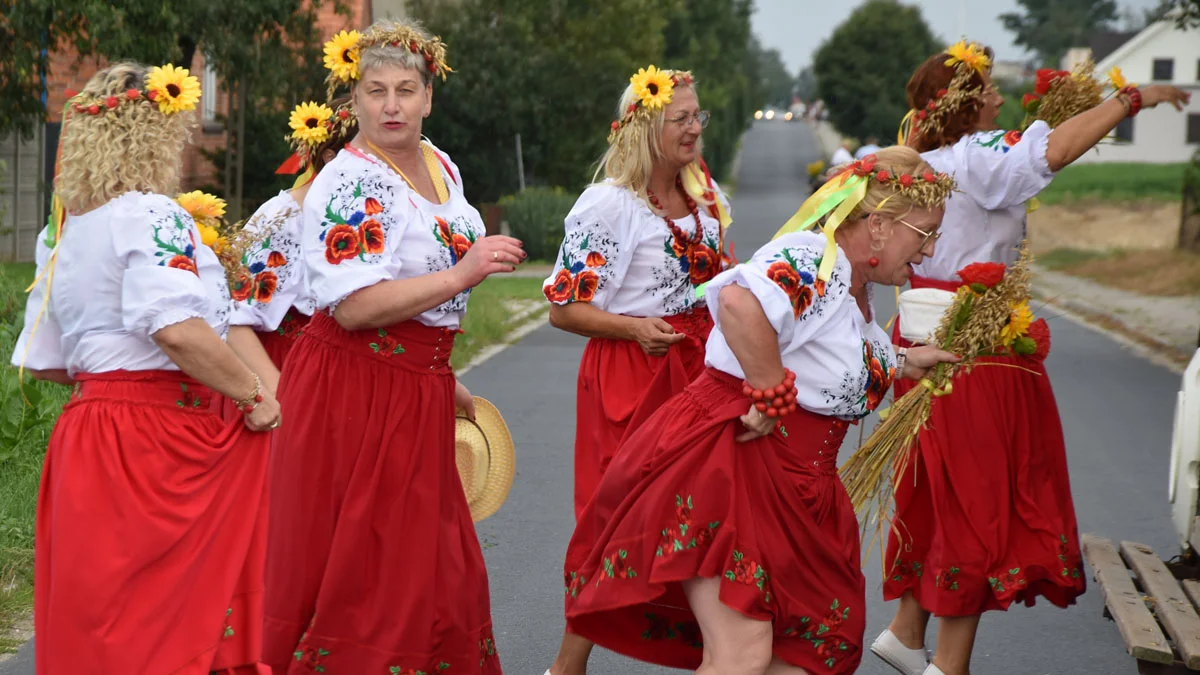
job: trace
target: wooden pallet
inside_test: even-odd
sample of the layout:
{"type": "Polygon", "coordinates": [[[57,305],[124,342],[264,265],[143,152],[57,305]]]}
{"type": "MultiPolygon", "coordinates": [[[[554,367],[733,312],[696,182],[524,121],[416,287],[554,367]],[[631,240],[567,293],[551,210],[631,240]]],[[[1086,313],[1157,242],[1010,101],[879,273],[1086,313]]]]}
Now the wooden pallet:
{"type": "MultiPolygon", "coordinates": [[[[1082,539],[1083,555],[1093,571],[1093,579],[1099,586],[1109,614],[1116,623],[1129,654],[1137,660],[1138,673],[1170,675],[1200,672],[1200,580],[1192,579],[1178,580],[1149,546],[1123,541],[1117,548],[1110,540],[1085,534],[1082,539]]],[[[1200,551],[1200,516],[1191,531],[1190,543],[1200,551]]]]}

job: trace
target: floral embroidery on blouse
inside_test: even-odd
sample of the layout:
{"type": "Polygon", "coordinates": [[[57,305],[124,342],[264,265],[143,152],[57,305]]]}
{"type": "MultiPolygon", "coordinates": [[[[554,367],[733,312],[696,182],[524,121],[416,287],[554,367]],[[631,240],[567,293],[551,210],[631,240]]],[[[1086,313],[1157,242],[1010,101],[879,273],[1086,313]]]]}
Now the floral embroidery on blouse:
{"type": "Polygon", "coordinates": [[[330,196],[321,225],[320,239],[325,245],[325,259],[329,264],[336,265],[355,258],[368,262],[379,262],[385,249],[385,226],[380,219],[385,217],[383,204],[377,198],[366,194],[390,195],[391,187],[375,176],[367,175],[350,184],[339,185],[330,196]]]}
{"type": "Polygon", "coordinates": [[[770,579],[767,571],[755,561],[747,560],[741,551],[734,550],[732,554],[732,567],[723,574],[726,579],[731,581],[757,587],[762,592],[765,602],[769,604],[772,598],[771,593],[770,579]]]}
{"type": "Polygon", "coordinates": [[[653,613],[645,613],[647,625],[641,636],[643,640],[678,640],[694,648],[702,648],[703,644],[701,632],[697,621],[672,622],[669,617],[653,613]]]}
{"type": "Polygon", "coordinates": [[[265,304],[270,302],[279,287],[288,283],[300,271],[301,257],[300,242],[283,229],[270,234],[243,255],[243,263],[245,270],[231,286],[232,298],[237,302],[245,302],[251,305],[255,303],[265,304]]]}
{"type": "Polygon", "coordinates": [[[159,258],[159,265],[189,271],[199,276],[196,261],[196,239],[192,228],[184,219],[182,212],[174,209],[153,223],[153,237],[157,250],[154,255],[159,258]]]}
{"type": "MultiPolygon", "coordinates": [[[[822,254],[810,248],[802,248],[784,248],[767,260],[766,276],[784,291],[792,305],[794,317],[799,321],[803,321],[809,316],[820,316],[826,303],[819,301],[827,296],[828,284],[815,276],[822,261],[822,254]]],[[[839,272],[836,267],[834,273],[830,280],[829,284],[839,285],[843,283],[839,272]]]]}
{"type": "Polygon", "coordinates": [[[476,240],[476,233],[467,227],[465,235],[460,231],[456,231],[455,227],[439,216],[435,216],[436,225],[433,229],[434,236],[451,255],[451,265],[456,265],[464,257],[476,240]]]}
{"type": "MultiPolygon", "coordinates": [[[[720,246],[714,228],[704,227],[705,221],[700,222],[705,232],[700,242],[690,246],[688,241],[675,236],[671,231],[666,232],[663,239],[663,260],[650,270],[654,286],[649,289],[652,296],[661,298],[663,312],[667,315],[683,313],[693,308],[698,302],[695,292],[695,287],[709,281],[723,270],[722,256],[717,252],[720,246]]],[[[688,232],[679,230],[684,237],[690,236],[688,232]]]]}
{"type": "Polygon", "coordinates": [[[716,529],[721,525],[719,521],[710,522],[705,526],[699,527],[693,526],[692,515],[693,502],[691,494],[685,498],[680,495],[676,495],[676,524],[662,530],[660,542],[656,552],[656,557],[669,557],[675,553],[686,550],[707,548],[713,541],[716,529]]]}
{"type": "MultiPolygon", "coordinates": [[[[430,226],[434,239],[440,244],[436,253],[426,257],[426,272],[431,274],[448,269],[458,264],[483,233],[472,220],[461,216],[449,221],[435,214],[434,223],[430,226]]],[[[441,312],[460,312],[465,310],[469,299],[470,289],[466,289],[438,307],[441,312]]]]}
{"type": "Polygon", "coordinates": [[[1006,153],[1020,141],[1022,137],[1022,132],[1016,130],[1006,131],[1001,131],[991,132],[991,136],[981,135],[972,140],[978,146],[991,149],[998,152],[1006,153]]]}
{"type": "Polygon", "coordinates": [[[877,408],[882,402],[895,377],[894,361],[885,357],[892,350],[889,346],[878,343],[870,339],[863,339],[863,349],[862,368],[858,370],[848,370],[842,375],[842,380],[837,389],[827,388],[822,389],[821,393],[826,403],[833,404],[833,415],[846,419],[854,419],[861,418],[877,408]]]}
{"type": "Polygon", "coordinates": [[[570,228],[560,248],[560,269],[551,283],[543,288],[543,292],[549,301],[556,304],[567,304],[573,302],[591,302],[597,293],[613,277],[613,266],[617,253],[617,242],[607,229],[597,222],[583,227],[570,228]]]}
{"type": "Polygon", "coordinates": [[[809,641],[823,660],[825,666],[832,669],[845,652],[849,652],[849,645],[842,639],[830,634],[836,631],[849,616],[849,607],[842,608],[838,600],[834,599],[831,604],[829,613],[814,628],[810,617],[805,616],[800,618],[800,626],[785,628],[784,635],[789,637],[796,636],[809,641]]]}

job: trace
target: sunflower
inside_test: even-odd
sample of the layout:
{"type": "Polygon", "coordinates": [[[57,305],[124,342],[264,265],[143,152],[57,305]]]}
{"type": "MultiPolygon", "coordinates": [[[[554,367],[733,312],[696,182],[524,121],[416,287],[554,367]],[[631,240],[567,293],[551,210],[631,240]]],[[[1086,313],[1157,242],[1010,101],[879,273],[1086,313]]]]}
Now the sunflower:
{"type": "Polygon", "coordinates": [[[201,95],[201,87],[197,78],[189,74],[189,70],[169,65],[159,67],[154,67],[146,77],[146,84],[152,99],[157,102],[159,110],[165,114],[194,110],[201,95]]]}
{"type": "Polygon", "coordinates": [[[218,230],[214,227],[206,225],[198,225],[201,235],[202,244],[211,248],[215,246],[220,238],[218,230]]]}
{"type": "Polygon", "coordinates": [[[1107,73],[1110,82],[1113,88],[1118,91],[1128,86],[1136,86],[1129,83],[1126,79],[1119,67],[1113,66],[1107,73]]]}
{"type": "MultiPolygon", "coordinates": [[[[176,201],[182,207],[203,227],[207,227],[214,230],[215,237],[217,221],[225,214],[226,204],[224,200],[209,194],[197,190],[192,192],[177,195],[176,201]]],[[[202,237],[204,233],[202,228],[202,237]]]]}
{"type": "Polygon", "coordinates": [[[946,49],[945,53],[950,57],[945,62],[946,66],[953,67],[962,62],[977,72],[982,73],[991,67],[991,61],[982,47],[975,43],[969,43],[965,41],[960,41],[946,49]]]}
{"type": "Polygon", "coordinates": [[[1012,344],[1016,339],[1026,334],[1033,320],[1033,315],[1026,301],[1011,305],[1008,323],[1002,329],[1000,337],[1002,343],[1007,346],[1012,344]]]}
{"type": "Polygon", "coordinates": [[[651,64],[647,69],[639,69],[638,73],[629,78],[635,93],[640,99],[643,106],[649,110],[654,111],[659,110],[672,101],[674,84],[671,78],[666,71],[659,70],[651,64]]]}
{"type": "Polygon", "coordinates": [[[324,65],[337,78],[344,81],[354,80],[358,78],[358,72],[359,52],[358,45],[361,35],[358,31],[343,31],[337,34],[324,45],[324,65]]]}
{"type": "Polygon", "coordinates": [[[294,139],[310,145],[316,145],[325,141],[329,136],[329,129],[327,123],[334,113],[327,105],[310,102],[306,102],[297,105],[290,115],[289,124],[293,131],[290,137],[294,139]]]}

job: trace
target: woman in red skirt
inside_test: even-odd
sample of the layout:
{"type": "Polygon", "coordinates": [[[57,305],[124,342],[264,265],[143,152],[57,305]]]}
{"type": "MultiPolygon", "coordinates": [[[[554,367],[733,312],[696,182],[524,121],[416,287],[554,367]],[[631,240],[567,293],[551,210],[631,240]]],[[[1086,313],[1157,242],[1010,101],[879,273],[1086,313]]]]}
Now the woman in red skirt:
{"type": "MultiPolygon", "coordinates": [[[[622,439],[703,371],[704,346],[713,322],[695,288],[713,278],[722,268],[723,228],[729,224],[728,207],[700,158],[700,138],[710,114],[700,109],[690,73],[650,67],[633,76],[620,101],[621,120],[614,122],[608,148],[596,173],[605,179],[585,190],[565,220],[565,235],[556,266],[542,289],[552,304],[549,320],[555,327],[589,337],[580,365],[577,388],[574,501],[577,518],[584,510],[622,439]]],[[[551,675],[584,675],[592,643],[567,631],[551,675]]]]}
{"type": "MultiPolygon", "coordinates": [[[[984,360],[1021,367],[978,367],[958,378],[952,395],[935,399],[930,422],[917,441],[917,458],[898,481],[895,526],[889,539],[884,598],[901,600],[895,619],[871,647],[873,651],[903,674],[966,675],[980,615],[987,610],[1006,610],[1014,601],[1032,605],[1039,594],[1061,608],[1071,604],[1085,588],[1061,427],[1050,383],[1042,363],[1015,357],[997,357],[984,360]],[[930,613],[942,618],[933,664],[926,666],[924,635],[930,613]]],[[[991,82],[989,49],[962,42],[928,59],[908,82],[908,102],[917,113],[908,141],[934,169],[954,175],[961,191],[947,200],[944,233],[936,255],[917,266],[912,287],[958,288],[957,271],[974,262],[1014,263],[1025,234],[1025,203],[1048,185],[1057,171],[1080,157],[1125,119],[1165,101],[1178,107],[1190,97],[1178,88],[1157,85],[1122,89],[1114,98],[1053,128],[1038,120],[1024,132],[998,130],[994,123],[1003,100],[991,82]]],[[[1053,75],[1039,72],[1039,89],[1053,75]]],[[[897,383],[896,395],[902,395],[911,385],[897,383]]]]}
{"type": "Polygon", "coordinates": [[[333,86],[350,86],[360,133],[318,174],[305,200],[302,248],[308,281],[318,309],[284,364],[280,383],[281,403],[289,412],[289,422],[277,432],[272,457],[266,656],[276,674],[318,672],[353,675],[368,673],[501,673],[492,628],[486,568],[454,460],[455,404],[471,412],[471,394],[456,381],[449,362],[456,333],[466,310],[469,290],[492,273],[510,272],[526,257],[517,239],[485,235],[483,220],[462,194],[460,173],[445,155],[421,138],[421,121],[430,113],[433,76],[447,73],[442,42],[412,25],[382,21],[361,35],[341,33],[325,48],[333,86]]]}
{"type": "Polygon", "coordinates": [[[933,173],[911,148],[890,148],[856,163],[806,202],[802,215],[747,262],[717,276],[705,290],[715,324],[708,342],[705,373],[664,405],[624,441],[580,519],[565,560],[566,614],[570,630],[614,651],[656,664],[722,674],[853,672],[860,661],[865,602],[857,520],[836,472],[836,455],[849,426],[878,406],[897,371],[918,378],[929,365],[955,357],[928,347],[906,351],[903,364],[882,329],[874,324],[870,303],[871,284],[901,285],[933,246],[951,179],[933,173]],[[798,231],[838,204],[846,207],[824,223],[824,234],[798,231]]]}
{"type": "Polygon", "coordinates": [[[76,387],[50,438],[41,482],[36,531],[35,621],[38,673],[126,673],[203,675],[212,671],[268,674],[260,662],[268,436],[258,432],[279,425],[278,403],[222,340],[232,307],[225,274],[214,253],[202,244],[195,222],[168,194],[175,194],[190,114],[199,96],[199,83],[184,70],[123,63],[101,70],[68,104],[54,189],[67,214],[60,227],[48,227],[38,238],[38,276],[28,301],[25,326],[11,360],[40,377],[76,387]],[[229,425],[209,408],[215,393],[237,401],[245,417],[229,425]]]}
{"type": "Polygon", "coordinates": [[[308,103],[298,105],[291,115],[291,141],[297,152],[277,171],[284,173],[303,171],[294,188],[280,193],[262,205],[248,221],[244,229],[259,234],[258,241],[246,253],[247,274],[233,289],[235,305],[228,341],[242,359],[256,371],[268,388],[276,392],[283,362],[315,309],[315,302],[308,290],[301,257],[302,205],[314,178],[356,133],[356,122],[348,106],[348,97],[335,101],[336,110],[322,104],[308,103]]]}

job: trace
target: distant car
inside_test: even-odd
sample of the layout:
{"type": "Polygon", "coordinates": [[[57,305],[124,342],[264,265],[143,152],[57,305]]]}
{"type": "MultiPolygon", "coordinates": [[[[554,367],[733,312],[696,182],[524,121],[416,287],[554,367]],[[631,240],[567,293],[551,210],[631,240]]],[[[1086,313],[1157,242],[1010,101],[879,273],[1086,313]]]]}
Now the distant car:
{"type": "MultiPolygon", "coordinates": [[[[773,107],[769,106],[756,112],[754,116],[755,120],[766,121],[782,120],[785,119],[785,113],[773,107]]],[[[786,118],[790,120],[790,117],[786,118]]]]}

